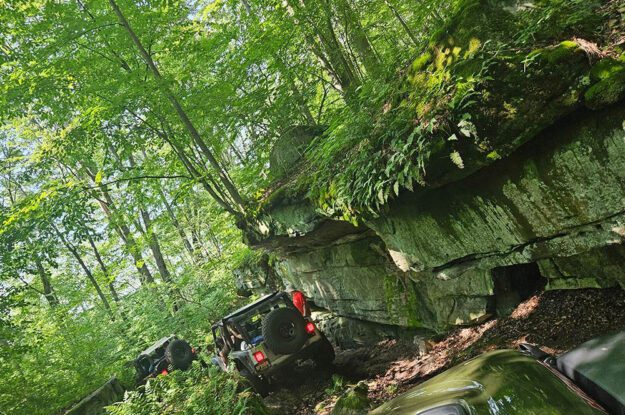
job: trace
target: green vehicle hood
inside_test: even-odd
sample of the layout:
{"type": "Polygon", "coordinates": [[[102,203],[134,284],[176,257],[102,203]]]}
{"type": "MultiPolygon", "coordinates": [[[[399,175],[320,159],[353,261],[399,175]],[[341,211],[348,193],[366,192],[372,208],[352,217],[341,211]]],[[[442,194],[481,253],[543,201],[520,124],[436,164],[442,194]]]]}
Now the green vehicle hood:
{"type": "Polygon", "coordinates": [[[417,415],[424,411],[446,404],[457,403],[464,407],[468,415],[595,415],[606,414],[602,410],[594,408],[548,368],[533,358],[512,350],[500,350],[487,353],[452,368],[372,411],[370,415],[417,415]]]}

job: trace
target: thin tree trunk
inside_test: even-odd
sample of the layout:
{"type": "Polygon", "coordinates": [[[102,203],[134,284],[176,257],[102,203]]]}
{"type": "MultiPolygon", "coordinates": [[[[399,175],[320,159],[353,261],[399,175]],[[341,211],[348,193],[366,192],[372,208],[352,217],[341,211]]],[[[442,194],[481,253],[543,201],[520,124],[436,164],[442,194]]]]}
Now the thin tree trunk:
{"type": "Polygon", "coordinates": [[[99,203],[102,209],[113,225],[118,234],[126,246],[128,252],[132,257],[139,274],[142,283],[153,283],[154,279],[145,262],[137,244],[128,225],[122,220],[118,218],[114,218],[110,210],[115,210],[115,206],[111,197],[107,190],[100,188],[101,192],[105,199],[104,201],[98,200],[99,203]]]}
{"type": "MultiPolygon", "coordinates": [[[[136,199],[139,206],[140,216],[143,223],[143,227],[141,226],[141,222],[137,220],[137,228],[147,239],[159,273],[163,282],[169,282],[171,279],[170,273],[165,262],[157,236],[153,228],[150,216],[142,201],[143,197],[143,191],[137,186],[135,187],[130,187],[130,189],[136,199]]],[[[131,153],[129,160],[130,168],[136,168],[136,164],[131,153]]]]}
{"type": "MultiPolygon", "coordinates": [[[[365,30],[360,21],[360,17],[349,2],[349,0],[334,0],[344,16],[345,22],[345,31],[351,42],[362,60],[363,65],[369,74],[374,74],[378,72],[380,67],[380,61],[376,52],[369,40],[365,30]]],[[[326,0],[322,0],[328,9],[330,9],[329,5],[326,0]]]]}
{"type": "Polygon", "coordinates": [[[353,63],[345,54],[336,34],[332,20],[334,14],[326,0],[321,0],[322,7],[324,14],[325,32],[319,29],[319,35],[323,41],[329,54],[337,64],[342,66],[346,75],[350,80],[350,84],[359,79],[355,74],[357,63],[353,63]]]}
{"type": "Polygon", "coordinates": [[[187,251],[193,259],[193,248],[191,244],[188,239],[187,235],[185,231],[178,220],[173,208],[172,204],[168,201],[166,196],[162,189],[159,186],[158,192],[165,207],[171,221],[173,225],[177,231],[187,251]]]}
{"type": "MultiPolygon", "coordinates": [[[[315,120],[305,100],[303,95],[299,89],[291,72],[290,68],[288,68],[284,61],[278,53],[273,53],[274,60],[278,63],[282,73],[286,76],[288,83],[296,103],[300,109],[308,125],[316,125],[315,120]]],[[[248,1],[246,0],[242,0],[248,16],[252,17],[252,11],[248,1]]],[[[236,149],[232,146],[234,151],[240,161],[242,162],[242,158],[236,149]]],[[[258,24],[258,18],[254,15],[254,24],[258,24]]]]}
{"type": "Polygon", "coordinates": [[[152,222],[148,212],[144,208],[140,208],[140,212],[145,228],[146,235],[148,239],[150,248],[156,263],[161,278],[164,282],[168,282],[172,279],[163,256],[157,236],[152,226],[152,222]]]}
{"type": "Polygon", "coordinates": [[[91,271],[84,261],[82,257],[75,247],[71,244],[57,228],[53,224],[53,228],[57,235],[63,244],[71,253],[77,261],[84,272],[87,278],[95,289],[106,311],[109,315],[112,321],[115,321],[115,317],[110,305],[99,284],[93,275],[91,271]]]}
{"type": "Polygon", "coordinates": [[[303,115],[308,125],[313,126],[317,124],[307,104],[303,95],[297,86],[295,79],[292,74],[290,69],[287,66],[281,57],[277,53],[274,54],[274,58],[278,63],[283,72],[287,79],[295,101],[303,115]]]}
{"type": "Polygon", "coordinates": [[[115,289],[113,281],[110,281],[110,275],[107,267],[104,262],[98,249],[91,235],[88,235],[88,240],[101,270],[108,282],[108,286],[111,296],[116,303],[120,303],[120,298],[118,294],[116,289],[115,289]]]}
{"type": "Polygon", "coordinates": [[[207,232],[211,241],[211,242],[215,249],[218,257],[222,257],[222,250],[218,239],[215,234],[210,227],[207,230],[207,232]]]}
{"type": "MultiPolygon", "coordinates": [[[[203,176],[185,160],[184,152],[172,141],[167,136],[163,131],[150,127],[156,134],[167,142],[172,147],[184,166],[194,178],[198,180],[212,197],[213,197],[222,208],[234,216],[238,216],[239,212],[228,205],[225,201],[218,197],[214,189],[205,181],[203,176]]],[[[129,34],[141,52],[145,52],[149,60],[151,59],[134,33],[115,2],[111,2],[111,7],[113,8],[119,19],[125,21],[127,25],[123,27],[129,31],[129,34]]],[[[111,45],[107,41],[107,45],[113,54],[119,61],[122,68],[129,73],[133,73],[127,62],[113,49],[111,45]]],[[[83,3],[79,3],[81,8],[88,16],[91,20],[95,20],[95,18],[83,3]]],[[[136,117],[149,126],[149,123],[127,108],[124,108],[136,117]]],[[[157,73],[160,80],[160,73],[156,70],[157,73]]],[[[153,61],[151,66],[154,66],[153,61]]]]}
{"type": "Polygon", "coordinates": [[[117,4],[114,0],[109,0],[110,5],[117,17],[120,23],[124,28],[151,72],[162,92],[170,102],[178,116],[193,140],[202,149],[210,164],[217,173],[221,182],[225,187],[233,200],[237,209],[239,216],[245,213],[244,203],[238,191],[228,176],[226,171],[213,154],[201,137],[199,133],[184,110],[176,97],[167,85],[163,81],[161,74],[152,58],[137,36],[117,4]]]}
{"type": "Polygon", "coordinates": [[[403,28],[406,33],[410,38],[416,47],[419,45],[418,41],[415,35],[409,27],[406,22],[395,7],[391,4],[389,0],[384,0],[384,2],[387,6],[392,12],[403,28]]]}
{"type": "MultiPolygon", "coordinates": [[[[116,211],[115,205],[108,191],[105,187],[99,186],[95,179],[95,175],[88,168],[84,168],[84,172],[91,181],[97,186],[100,193],[105,200],[103,200],[94,195],[94,196],[108,220],[120,237],[126,248],[127,253],[131,255],[134,261],[134,264],[139,274],[139,278],[142,284],[155,282],[144,260],[138,246],[130,230],[123,219],[115,218],[111,211],[116,211]]],[[[83,179],[79,173],[71,170],[73,175],[78,179],[83,179]]]]}
{"type": "Polygon", "coordinates": [[[224,200],[207,180],[207,175],[203,175],[197,170],[188,157],[180,147],[163,132],[162,131],[158,134],[162,138],[169,144],[176,154],[183,165],[191,175],[193,177],[197,180],[218,204],[227,212],[234,216],[238,215],[237,211],[224,200]]]}
{"type": "MultiPolygon", "coordinates": [[[[287,0],[288,9],[295,21],[297,25],[304,26],[302,30],[305,39],[312,51],[319,60],[323,66],[340,87],[336,89],[340,89],[346,97],[349,93],[350,88],[355,80],[354,76],[346,62],[341,50],[336,48],[338,45],[329,40],[328,37],[307,14],[308,10],[307,4],[300,0],[287,0]],[[305,27],[306,23],[311,28],[305,27]],[[314,33],[313,37],[310,32],[314,33]]],[[[326,18],[326,27],[328,22],[326,18]]]]}
{"type": "Polygon", "coordinates": [[[230,146],[236,158],[243,167],[246,163],[246,161],[244,157],[241,153],[236,147],[236,145],[233,141],[230,146]]]}
{"type": "Polygon", "coordinates": [[[51,283],[49,274],[45,269],[39,258],[35,257],[35,263],[39,277],[42,283],[43,289],[43,293],[44,297],[48,303],[52,308],[56,307],[59,303],[58,299],[55,294],[51,283]]]}

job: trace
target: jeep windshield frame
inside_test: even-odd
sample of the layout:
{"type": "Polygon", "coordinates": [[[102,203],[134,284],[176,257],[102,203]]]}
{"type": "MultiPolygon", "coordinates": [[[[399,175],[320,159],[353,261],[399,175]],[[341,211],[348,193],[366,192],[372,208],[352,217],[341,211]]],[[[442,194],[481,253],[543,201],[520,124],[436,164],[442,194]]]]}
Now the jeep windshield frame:
{"type": "Polygon", "coordinates": [[[177,338],[175,337],[177,336],[167,336],[158,340],[139,354],[137,358],[143,355],[145,355],[149,356],[156,351],[161,348],[167,343],[177,338]]]}

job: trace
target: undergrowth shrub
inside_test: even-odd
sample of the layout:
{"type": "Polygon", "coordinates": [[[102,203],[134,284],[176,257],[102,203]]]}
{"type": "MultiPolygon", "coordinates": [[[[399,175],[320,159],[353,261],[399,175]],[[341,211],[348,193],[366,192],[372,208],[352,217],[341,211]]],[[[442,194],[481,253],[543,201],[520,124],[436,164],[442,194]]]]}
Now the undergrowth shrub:
{"type": "Polygon", "coordinates": [[[190,370],[186,371],[173,371],[168,375],[150,379],[146,385],[135,391],[127,392],[124,400],[106,408],[109,415],[194,415],[199,414],[222,415],[270,415],[259,396],[249,391],[240,392],[238,379],[232,375],[226,374],[213,367],[203,368],[195,361],[190,370]]]}

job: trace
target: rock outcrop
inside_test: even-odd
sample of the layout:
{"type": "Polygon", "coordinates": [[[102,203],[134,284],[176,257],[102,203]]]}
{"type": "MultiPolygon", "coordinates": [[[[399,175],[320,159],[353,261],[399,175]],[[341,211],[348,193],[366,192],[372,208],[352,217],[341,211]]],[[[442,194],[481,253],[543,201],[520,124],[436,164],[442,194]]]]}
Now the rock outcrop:
{"type": "MultiPolygon", "coordinates": [[[[254,219],[244,229],[248,245],[271,251],[273,269],[277,277],[302,290],[314,303],[343,317],[394,326],[445,330],[451,326],[475,323],[495,313],[505,313],[535,290],[595,287],[625,287],[625,104],[625,58],[590,57],[587,41],[565,40],[521,56],[496,56],[488,61],[497,77],[480,93],[478,108],[473,111],[472,140],[433,141],[425,188],[398,191],[399,196],[388,200],[376,215],[362,215],[359,225],[318,208],[302,186],[283,185],[270,196],[254,219]],[[450,144],[463,158],[462,163],[449,161],[450,144]]],[[[511,24],[517,29],[522,20],[514,21],[519,2],[502,2],[497,10],[494,2],[476,2],[490,5],[482,9],[471,8],[440,35],[430,54],[416,60],[409,77],[415,88],[430,81],[442,56],[454,47],[469,51],[476,42],[467,25],[472,15],[485,25],[479,28],[488,39],[499,39],[511,24]],[[490,17],[506,12],[512,23],[490,17]]],[[[453,69],[458,73],[476,63],[468,57],[453,69]]],[[[462,55],[460,51],[447,57],[450,62],[462,55]]]]}
{"type": "MultiPolygon", "coordinates": [[[[596,112],[584,111],[563,120],[511,155],[465,179],[422,193],[405,193],[391,203],[383,215],[334,239],[336,229],[346,229],[345,224],[318,215],[300,227],[299,204],[281,206],[282,212],[292,210],[293,216],[281,215],[285,229],[300,229],[301,236],[283,236],[285,244],[268,245],[276,256],[275,273],[300,289],[318,305],[345,316],[386,324],[437,329],[477,321],[496,309],[494,273],[519,264],[536,264],[540,274],[547,279],[547,289],[591,287],[625,287],[625,249],[622,244],[625,233],[625,106],[619,106],[596,112]]],[[[521,275],[511,272],[512,278],[527,279],[537,273],[526,267],[521,275]]]]}

